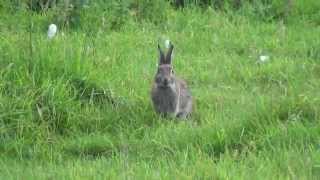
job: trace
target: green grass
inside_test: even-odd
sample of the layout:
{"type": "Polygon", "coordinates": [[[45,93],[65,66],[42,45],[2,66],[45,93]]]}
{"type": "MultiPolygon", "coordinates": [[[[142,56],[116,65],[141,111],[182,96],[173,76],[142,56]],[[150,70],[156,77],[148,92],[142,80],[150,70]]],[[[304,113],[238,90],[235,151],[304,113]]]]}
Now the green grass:
{"type": "Polygon", "coordinates": [[[47,26],[46,15],[33,15],[31,19],[34,24],[30,42],[29,15],[24,12],[2,17],[0,33],[0,179],[201,179],[316,179],[320,177],[320,125],[319,121],[320,99],[320,51],[319,26],[309,21],[297,19],[288,24],[283,24],[278,21],[268,22],[258,21],[239,14],[220,13],[212,11],[202,11],[190,8],[180,11],[169,10],[168,19],[164,25],[155,25],[151,23],[129,20],[117,31],[102,30],[92,33],[79,29],[75,31],[60,30],[57,37],[52,40],[47,39],[45,30],[47,26]],[[175,46],[173,63],[177,73],[186,79],[190,86],[195,102],[194,114],[189,121],[184,122],[159,118],[152,109],[150,98],[150,91],[158,56],[156,46],[158,40],[168,36],[175,46]],[[257,64],[257,57],[262,54],[270,55],[270,61],[263,64],[257,64]]]}

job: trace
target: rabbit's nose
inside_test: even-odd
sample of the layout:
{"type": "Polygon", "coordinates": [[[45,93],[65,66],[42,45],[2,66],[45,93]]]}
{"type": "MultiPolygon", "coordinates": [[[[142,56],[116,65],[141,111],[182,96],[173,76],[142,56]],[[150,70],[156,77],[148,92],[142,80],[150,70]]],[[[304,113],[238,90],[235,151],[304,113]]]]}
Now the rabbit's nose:
{"type": "Polygon", "coordinates": [[[167,85],[169,81],[169,79],[168,78],[164,78],[164,84],[167,85]]]}

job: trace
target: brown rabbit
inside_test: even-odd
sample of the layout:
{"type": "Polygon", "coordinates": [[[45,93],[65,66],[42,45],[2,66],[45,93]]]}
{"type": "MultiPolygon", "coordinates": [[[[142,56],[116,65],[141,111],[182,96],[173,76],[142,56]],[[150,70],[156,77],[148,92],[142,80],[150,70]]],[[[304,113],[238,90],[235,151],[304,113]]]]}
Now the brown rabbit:
{"type": "Polygon", "coordinates": [[[166,57],[158,44],[158,48],[160,55],[158,68],[153,85],[151,94],[151,98],[153,102],[154,107],[157,113],[164,116],[172,116],[180,118],[184,118],[188,117],[191,113],[192,109],[192,97],[190,91],[188,90],[186,82],[179,78],[174,75],[174,72],[171,64],[172,58],[173,45],[170,42],[168,51],[166,57]]]}

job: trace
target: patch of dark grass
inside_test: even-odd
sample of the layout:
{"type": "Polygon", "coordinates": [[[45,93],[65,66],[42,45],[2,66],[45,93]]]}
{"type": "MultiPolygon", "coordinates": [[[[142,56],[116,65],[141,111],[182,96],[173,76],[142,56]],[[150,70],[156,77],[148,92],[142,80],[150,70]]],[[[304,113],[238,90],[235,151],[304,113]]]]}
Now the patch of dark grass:
{"type": "Polygon", "coordinates": [[[312,101],[305,98],[301,96],[294,96],[296,97],[288,98],[281,98],[277,105],[274,113],[275,113],[277,118],[281,121],[285,122],[286,121],[309,121],[314,122],[317,120],[318,116],[318,112],[317,105],[315,105],[312,101]]]}
{"type": "Polygon", "coordinates": [[[67,154],[74,156],[79,156],[91,158],[97,158],[102,156],[107,157],[111,157],[115,155],[119,152],[124,148],[128,148],[125,146],[121,145],[119,141],[114,137],[113,136],[101,135],[87,135],[89,136],[84,136],[76,137],[70,140],[65,142],[63,147],[63,151],[67,154]]]}
{"type": "Polygon", "coordinates": [[[33,151],[32,150],[32,141],[29,139],[15,139],[11,137],[8,138],[8,137],[1,136],[0,141],[0,153],[5,156],[20,159],[29,159],[31,158],[35,155],[33,151]]]}
{"type": "Polygon", "coordinates": [[[65,134],[72,125],[69,121],[69,115],[68,111],[72,110],[72,108],[65,98],[64,94],[60,94],[56,89],[58,87],[47,87],[47,89],[39,89],[34,95],[34,100],[32,105],[33,117],[33,121],[40,126],[46,127],[50,132],[54,132],[60,134],[65,134]]]}
{"type": "Polygon", "coordinates": [[[76,99],[84,103],[87,103],[97,105],[102,105],[107,103],[112,105],[113,106],[118,106],[116,105],[122,104],[121,99],[121,98],[115,96],[112,90],[110,89],[103,88],[94,83],[92,83],[86,80],[82,79],[73,79],[69,82],[74,89],[76,94],[76,99]]]}
{"type": "Polygon", "coordinates": [[[118,151],[109,147],[101,145],[100,145],[95,144],[86,146],[82,147],[70,147],[64,150],[68,153],[66,154],[70,154],[74,156],[88,157],[91,158],[98,158],[103,156],[106,157],[114,156],[118,151]]]}
{"type": "Polygon", "coordinates": [[[320,47],[309,47],[311,48],[307,49],[307,57],[313,60],[317,60],[316,61],[320,60],[320,47]]]}
{"type": "Polygon", "coordinates": [[[13,138],[18,137],[29,136],[32,130],[28,127],[33,127],[33,124],[28,121],[28,117],[29,118],[31,113],[30,112],[27,107],[29,105],[25,102],[21,102],[21,98],[19,97],[11,98],[13,97],[4,97],[0,99],[0,135],[13,138]]]}

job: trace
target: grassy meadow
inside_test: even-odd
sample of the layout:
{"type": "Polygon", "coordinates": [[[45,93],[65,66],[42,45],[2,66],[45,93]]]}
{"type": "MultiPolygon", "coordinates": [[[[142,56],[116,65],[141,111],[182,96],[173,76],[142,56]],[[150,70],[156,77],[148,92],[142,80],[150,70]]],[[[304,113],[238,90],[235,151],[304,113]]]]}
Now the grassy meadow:
{"type": "Polygon", "coordinates": [[[241,11],[221,11],[210,8],[187,7],[183,9],[173,9],[166,3],[165,12],[160,12],[159,19],[155,14],[160,7],[149,14],[156,17],[139,19],[133,11],[130,18],[114,16],[112,29],[108,13],[88,8],[81,12],[80,25],[73,27],[62,26],[55,20],[55,12],[39,13],[24,10],[6,10],[0,6],[0,179],[209,179],[320,179],[320,18],[320,14],[298,15],[282,20],[259,19],[248,7],[241,11]],[[194,114],[186,121],[160,118],[153,110],[150,98],[150,91],[158,60],[157,42],[163,43],[165,39],[170,39],[175,46],[173,63],[176,73],[187,81],[194,97],[194,114]],[[58,23],[58,34],[53,38],[48,40],[47,29],[50,23],[58,23]],[[258,62],[260,54],[271,57],[265,62],[258,62]]]}

